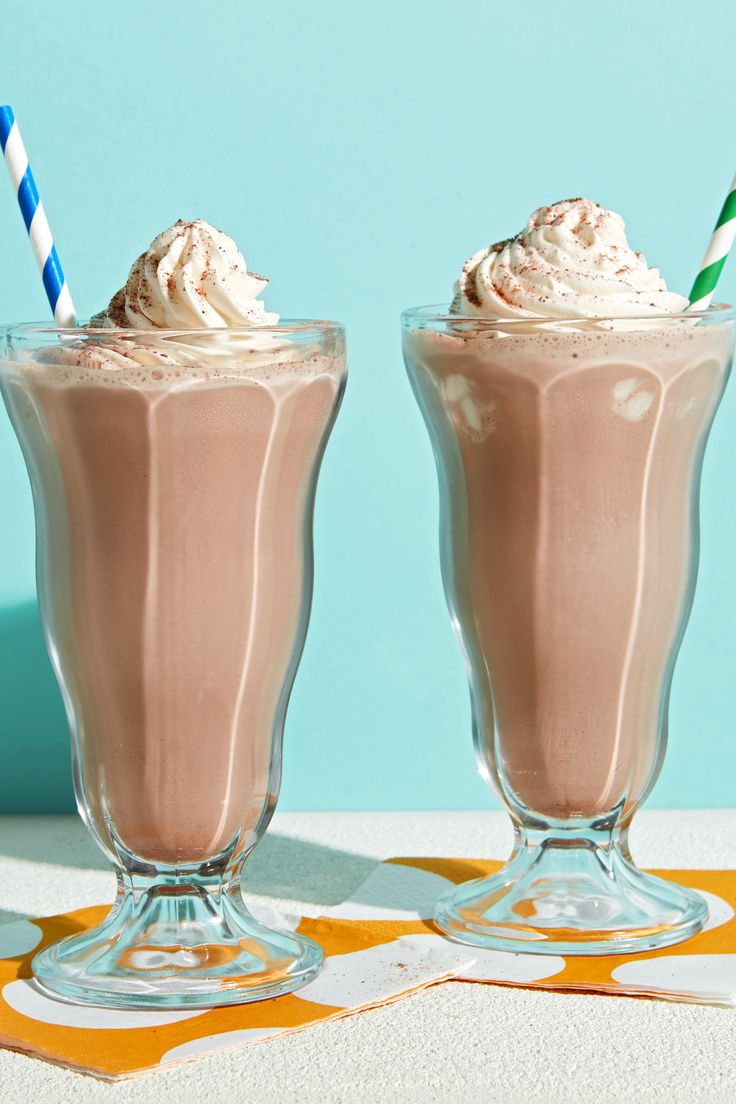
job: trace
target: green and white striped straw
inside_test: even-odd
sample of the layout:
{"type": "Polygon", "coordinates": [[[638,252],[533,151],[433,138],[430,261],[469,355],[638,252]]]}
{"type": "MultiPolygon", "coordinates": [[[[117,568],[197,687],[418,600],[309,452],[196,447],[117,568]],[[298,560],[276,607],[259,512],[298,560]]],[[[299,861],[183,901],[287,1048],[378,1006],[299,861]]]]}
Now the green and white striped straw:
{"type": "Polygon", "coordinates": [[[688,311],[705,310],[711,302],[719,277],[736,234],[736,177],[735,177],[718,218],[713,234],[690,293],[688,311]]]}

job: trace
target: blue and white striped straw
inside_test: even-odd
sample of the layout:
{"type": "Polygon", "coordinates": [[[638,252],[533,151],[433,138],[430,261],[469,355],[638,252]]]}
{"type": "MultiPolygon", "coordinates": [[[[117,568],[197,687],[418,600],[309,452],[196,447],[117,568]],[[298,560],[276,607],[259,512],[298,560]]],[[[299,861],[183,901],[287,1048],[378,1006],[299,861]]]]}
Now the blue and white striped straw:
{"type": "Polygon", "coordinates": [[[73,327],[76,323],[76,316],[70,292],[64,276],[47,219],[39,197],[26,152],[11,106],[0,106],[0,142],[10,177],[42,278],[44,287],[58,327],[73,327]]]}

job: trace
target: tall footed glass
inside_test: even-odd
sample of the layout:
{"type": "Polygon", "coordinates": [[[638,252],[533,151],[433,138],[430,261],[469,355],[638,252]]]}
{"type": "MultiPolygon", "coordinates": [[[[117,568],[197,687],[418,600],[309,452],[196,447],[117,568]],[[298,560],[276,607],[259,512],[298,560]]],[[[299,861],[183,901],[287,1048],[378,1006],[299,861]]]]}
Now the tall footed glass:
{"type": "Polygon", "coordinates": [[[403,314],[404,354],[410,378],[432,440],[440,481],[442,570],[450,612],[462,646],[470,682],[475,744],[483,776],[498,790],[514,822],[515,842],[511,860],[497,875],[460,886],[439,901],[435,918],[441,929],[462,942],[498,949],[560,954],[622,953],[666,946],[698,932],[707,917],[705,901],[694,892],[638,871],[627,847],[630,821],[657,779],[665,751],[669,690],[676,656],[693,597],[698,555],[698,495],[704,445],[730,368],[734,325],[728,308],[662,318],[561,321],[469,319],[425,307],[403,314]]]}
{"type": "Polygon", "coordinates": [[[345,374],[344,333],[335,323],[302,322],[239,330],[50,330],[26,325],[8,330],[0,363],[0,385],[29,470],[36,511],[38,592],[47,642],[71,726],[75,787],[80,813],[117,873],[118,891],[111,913],[99,927],[42,950],[32,965],[37,982],[59,996],[110,1006],[193,1007],[245,1002],[292,991],[317,974],[322,962],[321,948],[298,934],[270,929],[250,915],[239,889],[243,862],[261,838],[274,810],[279,789],[283,721],[307,626],[312,586],[312,513],[319,463],[341,399],[345,374]]]}

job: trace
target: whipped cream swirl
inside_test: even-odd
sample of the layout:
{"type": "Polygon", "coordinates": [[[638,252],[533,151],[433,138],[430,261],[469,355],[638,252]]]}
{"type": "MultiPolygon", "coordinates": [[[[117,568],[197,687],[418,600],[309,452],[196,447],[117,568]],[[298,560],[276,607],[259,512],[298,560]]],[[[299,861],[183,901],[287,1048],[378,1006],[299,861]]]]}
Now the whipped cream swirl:
{"type": "Polygon", "coordinates": [[[203,220],[179,221],[156,237],[148,249],[134,262],[125,285],[113,297],[106,311],[94,318],[93,324],[119,327],[181,329],[260,326],[277,324],[279,315],[267,312],[258,297],[267,285],[268,279],[248,271],[245,260],[232,239],[203,220]]]}
{"type": "Polygon", "coordinates": [[[492,318],[590,318],[640,316],[674,313],[684,310],[689,300],[668,290],[657,268],[650,268],[642,254],[632,251],[627,241],[624,222],[620,215],[580,197],[537,209],[531,216],[525,229],[514,237],[481,250],[469,258],[455,287],[451,313],[492,318]]]}

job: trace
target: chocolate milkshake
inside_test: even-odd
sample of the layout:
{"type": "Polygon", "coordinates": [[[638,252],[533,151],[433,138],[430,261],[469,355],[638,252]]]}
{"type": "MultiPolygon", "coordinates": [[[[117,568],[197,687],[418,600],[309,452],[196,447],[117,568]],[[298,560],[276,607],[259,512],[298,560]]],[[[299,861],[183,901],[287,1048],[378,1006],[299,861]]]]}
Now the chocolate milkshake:
{"type": "Polygon", "coordinates": [[[45,616],[79,742],[77,769],[94,828],[109,850],[158,864],[196,863],[249,843],[261,815],[276,803],[279,764],[273,753],[274,726],[280,727],[286,703],[281,690],[302,643],[309,537],[305,524],[314,491],[314,474],[341,387],[339,359],[316,355],[297,362],[266,364],[220,377],[181,368],[169,379],[160,368],[137,373],[115,368],[112,380],[97,381],[93,371],[72,373],[26,364],[6,382],[6,393],[27,454],[37,458],[39,509],[46,516],[45,616]],[[59,486],[66,508],[59,509],[59,486]]]}
{"type": "Polygon", "coordinates": [[[444,464],[448,535],[445,583],[472,668],[479,752],[512,803],[541,820],[596,817],[630,809],[646,792],[657,764],[670,672],[683,614],[690,601],[695,577],[695,553],[691,546],[691,504],[705,437],[724,384],[732,346],[729,326],[684,328],[663,341],[661,333],[527,334],[417,332],[405,338],[415,386],[444,464]]]}
{"type": "Polygon", "coordinates": [[[702,923],[684,901],[685,932],[678,906],[643,908],[637,920],[615,883],[615,866],[627,852],[625,831],[632,814],[656,780],[664,752],[668,696],[673,666],[694,589],[697,555],[696,502],[704,444],[729,371],[734,333],[727,312],[712,311],[703,319],[681,314],[687,302],[667,290],[659,274],[629,249],[620,217],[582,199],[536,211],[522,235],[477,253],[464,268],[450,312],[416,311],[405,315],[404,351],[409,373],[434,444],[441,486],[443,572],[447,596],[469,669],[476,745],[483,773],[504,798],[518,827],[517,847],[511,865],[491,884],[458,892],[461,903],[440,907],[438,922],[454,935],[485,945],[508,946],[517,938],[540,938],[548,950],[582,943],[586,953],[660,924],[652,946],[674,941],[702,923]],[[607,892],[583,861],[576,880],[573,856],[588,851],[613,872],[607,892]],[[536,935],[518,935],[520,916],[536,935]],[[595,912],[607,925],[591,924],[595,912]]]}
{"type": "Polygon", "coordinates": [[[162,1003],[228,1003],[294,989],[313,975],[322,957],[313,943],[257,926],[244,909],[238,887],[239,865],[264,832],[278,798],[283,720],[306,629],[311,593],[311,516],[318,468],[345,380],[342,328],[332,323],[279,324],[257,298],[267,281],[248,272],[233,242],[205,223],[179,223],[158,237],[132,268],[127,283],[89,328],[59,337],[21,329],[11,334],[2,376],[3,392],[31,473],[39,532],[39,591],[46,633],[73,730],[75,781],[80,810],[128,887],[115,918],[117,957],[102,970],[110,938],[84,936],[84,947],[61,944],[40,958],[36,976],[53,991],[102,1003],[162,1003]],[[189,972],[169,964],[175,946],[205,948],[189,972]]]}

